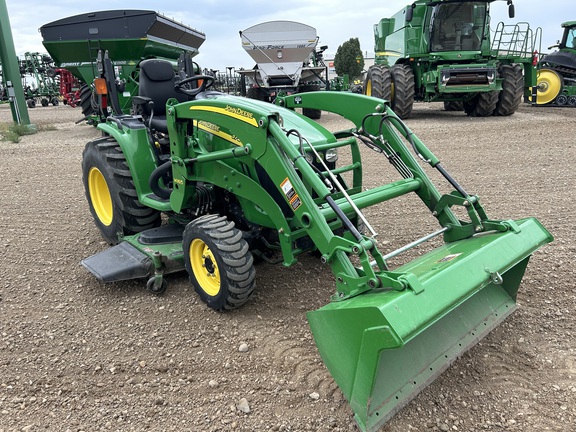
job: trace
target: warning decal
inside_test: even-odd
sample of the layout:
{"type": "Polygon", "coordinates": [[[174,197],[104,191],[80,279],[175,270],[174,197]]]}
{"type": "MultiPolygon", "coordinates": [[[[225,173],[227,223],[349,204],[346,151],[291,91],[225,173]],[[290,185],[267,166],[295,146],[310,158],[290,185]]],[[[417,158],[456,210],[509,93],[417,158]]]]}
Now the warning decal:
{"type": "Polygon", "coordinates": [[[291,206],[294,211],[299,208],[302,203],[298,195],[295,191],[291,183],[287,177],[280,185],[283,192],[291,206]]]}

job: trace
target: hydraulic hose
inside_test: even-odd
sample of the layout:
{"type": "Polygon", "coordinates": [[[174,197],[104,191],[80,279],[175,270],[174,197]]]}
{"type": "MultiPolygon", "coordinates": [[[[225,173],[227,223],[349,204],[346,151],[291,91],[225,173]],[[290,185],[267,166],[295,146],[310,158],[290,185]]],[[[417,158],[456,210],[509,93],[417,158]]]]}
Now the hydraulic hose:
{"type": "Polygon", "coordinates": [[[163,164],[157,167],[152,173],[149,180],[149,185],[153,193],[159,197],[163,199],[169,199],[173,189],[160,186],[159,182],[162,177],[171,170],[171,161],[168,161],[163,164]]]}

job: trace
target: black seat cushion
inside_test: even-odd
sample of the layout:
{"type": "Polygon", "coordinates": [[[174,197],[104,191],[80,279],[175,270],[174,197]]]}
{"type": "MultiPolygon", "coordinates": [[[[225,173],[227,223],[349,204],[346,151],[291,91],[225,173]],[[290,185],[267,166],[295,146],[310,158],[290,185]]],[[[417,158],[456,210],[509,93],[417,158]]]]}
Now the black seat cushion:
{"type": "MultiPolygon", "coordinates": [[[[154,104],[152,120],[150,126],[158,131],[167,133],[166,120],[166,103],[168,99],[175,98],[180,102],[188,101],[188,96],[175,90],[174,85],[178,78],[171,63],[165,60],[153,59],[148,59],[140,62],[139,89],[139,96],[150,98],[154,104]]],[[[149,105],[143,105],[143,117],[150,117],[151,111],[149,105]]]]}

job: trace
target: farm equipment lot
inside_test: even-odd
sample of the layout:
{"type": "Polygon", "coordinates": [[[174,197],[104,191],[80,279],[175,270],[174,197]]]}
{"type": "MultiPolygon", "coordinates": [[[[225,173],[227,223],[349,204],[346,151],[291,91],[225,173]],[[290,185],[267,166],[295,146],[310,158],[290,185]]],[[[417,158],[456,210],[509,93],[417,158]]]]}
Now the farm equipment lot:
{"type": "MultiPolygon", "coordinates": [[[[326,304],[335,287],[332,274],[315,256],[304,256],[292,269],[258,263],[256,296],[241,309],[217,314],[198,299],[186,273],[170,275],[168,291],[158,298],[147,291],[142,281],[101,285],[78,263],[106,247],[88,211],[82,183],[81,161],[84,144],[100,135],[94,127],[74,124],[81,112],[62,105],[29,111],[33,123],[56,128],[23,138],[19,144],[0,142],[2,256],[0,295],[0,431],[47,430],[334,431],[357,431],[352,412],[318,355],[304,312],[326,304]]],[[[556,239],[534,254],[518,293],[519,310],[453,365],[383,427],[382,431],[569,431],[576,422],[576,376],[574,262],[576,252],[573,199],[576,119],[570,109],[521,106],[512,117],[469,118],[462,113],[441,111],[441,104],[415,104],[412,117],[406,122],[467,190],[478,194],[492,217],[537,217],[556,239]]],[[[394,250],[424,234],[418,221],[425,211],[404,202],[366,213],[384,249],[394,250]]],[[[363,169],[368,180],[382,176],[384,157],[366,152],[363,169]]],[[[0,123],[11,121],[9,106],[0,106],[0,123]]],[[[319,122],[329,126],[340,120],[327,113],[319,122]]]]}

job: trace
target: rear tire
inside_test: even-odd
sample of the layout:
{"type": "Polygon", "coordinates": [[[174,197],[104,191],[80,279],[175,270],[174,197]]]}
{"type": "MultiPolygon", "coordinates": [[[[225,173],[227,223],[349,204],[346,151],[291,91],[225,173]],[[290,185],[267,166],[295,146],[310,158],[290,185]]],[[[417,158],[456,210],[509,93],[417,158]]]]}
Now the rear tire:
{"type": "Polygon", "coordinates": [[[226,217],[212,214],[200,217],[191,222],[186,226],[183,237],[183,249],[185,266],[195,290],[203,301],[211,308],[219,311],[235,309],[247,302],[253,293],[255,286],[255,272],[252,254],[249,250],[249,245],[242,237],[242,232],[235,227],[233,222],[229,221],[226,217]]]}
{"type": "Polygon", "coordinates": [[[391,108],[401,119],[405,119],[411,116],[413,107],[415,91],[415,84],[413,72],[408,65],[400,64],[396,64],[391,68],[392,88],[392,96],[391,94],[392,103],[391,108]]]}
{"type": "Polygon", "coordinates": [[[513,65],[502,65],[499,69],[499,74],[503,79],[502,86],[502,90],[500,91],[496,108],[492,115],[507,116],[514,114],[520,105],[523,96],[524,86],[524,80],[522,72],[522,66],[515,64],[513,65]]]}
{"type": "Polygon", "coordinates": [[[364,83],[363,92],[365,95],[383,99],[390,102],[391,100],[391,84],[392,86],[390,68],[382,65],[373,65],[368,70],[364,83]]]}
{"type": "Polygon", "coordinates": [[[82,162],[83,180],[86,195],[91,213],[97,226],[105,240],[112,244],[118,244],[119,236],[132,234],[161,225],[160,212],[140,204],[132,176],[121,148],[113,138],[107,137],[89,142],[84,149],[82,162]]]}
{"type": "Polygon", "coordinates": [[[494,91],[488,92],[480,93],[476,96],[470,101],[464,103],[464,109],[467,115],[471,117],[482,117],[491,116],[495,109],[498,102],[498,98],[499,92],[494,91]]]}

